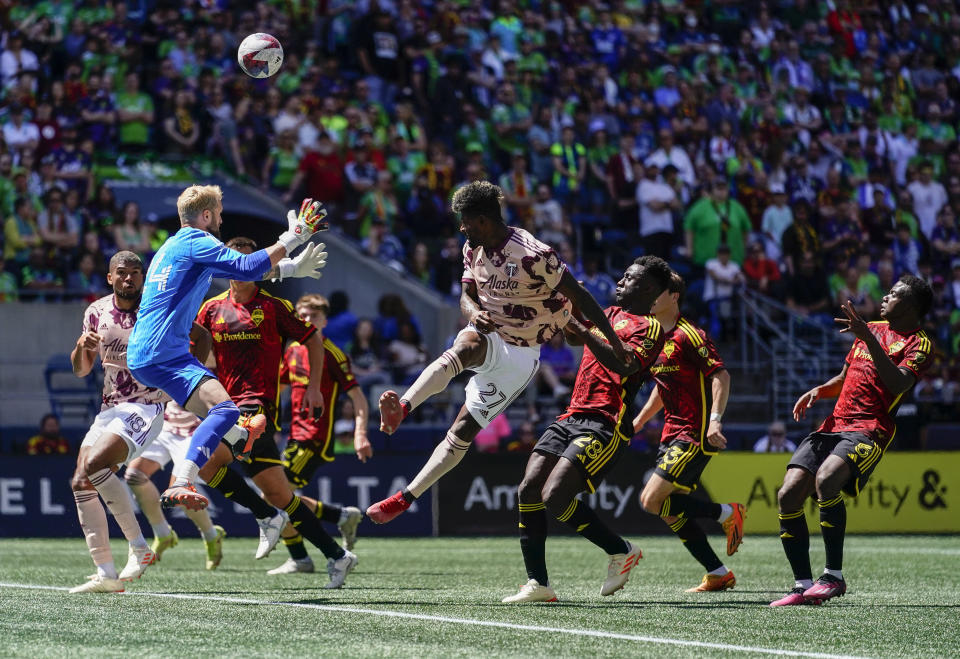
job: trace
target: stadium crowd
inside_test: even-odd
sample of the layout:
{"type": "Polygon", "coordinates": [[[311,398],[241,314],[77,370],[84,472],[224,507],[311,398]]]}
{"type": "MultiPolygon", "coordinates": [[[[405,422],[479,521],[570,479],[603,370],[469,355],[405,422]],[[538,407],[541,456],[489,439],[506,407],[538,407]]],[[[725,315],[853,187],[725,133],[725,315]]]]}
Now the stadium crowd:
{"type": "MultiPolygon", "coordinates": [[[[611,2],[346,0],[288,3],[175,2],[15,2],[4,15],[0,51],[0,210],[4,219],[0,300],[95,298],[105,292],[105,261],[120,248],[150,256],[167,235],[132,202],[120,208],[97,166],[140,159],[175,164],[212,158],[233,175],[291,201],[301,193],[325,201],[339,229],[361,243],[366,251],[448,296],[459,295],[461,241],[446,201],[461,182],[489,178],[503,187],[509,220],[554,245],[602,305],[611,301],[616,273],[628,259],[645,252],[667,256],[701,294],[712,333],[723,335],[737,287],[749,287],[784,302],[794,313],[829,325],[839,303],[850,298],[866,316],[877,317],[881,295],[904,272],[928,279],[937,295],[930,327],[943,361],[927,387],[952,397],[960,348],[960,106],[960,13],[957,1],[932,0],[923,4],[881,0],[710,2],[615,0],[611,2]],[[257,81],[241,74],[234,53],[244,35],[259,31],[271,32],[285,47],[285,64],[275,79],[257,81]]],[[[394,323],[401,353],[413,371],[422,363],[414,324],[394,323]]]]}

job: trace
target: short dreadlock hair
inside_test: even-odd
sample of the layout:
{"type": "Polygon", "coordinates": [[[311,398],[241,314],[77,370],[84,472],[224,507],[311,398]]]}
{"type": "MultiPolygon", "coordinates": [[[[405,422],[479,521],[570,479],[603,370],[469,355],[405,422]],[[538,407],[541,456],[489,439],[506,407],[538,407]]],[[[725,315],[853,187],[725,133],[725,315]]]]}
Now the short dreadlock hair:
{"type": "Polygon", "coordinates": [[[504,197],[501,188],[487,181],[476,181],[463,186],[454,193],[451,203],[451,208],[455,214],[473,216],[482,215],[492,220],[503,222],[501,203],[504,197]]]}

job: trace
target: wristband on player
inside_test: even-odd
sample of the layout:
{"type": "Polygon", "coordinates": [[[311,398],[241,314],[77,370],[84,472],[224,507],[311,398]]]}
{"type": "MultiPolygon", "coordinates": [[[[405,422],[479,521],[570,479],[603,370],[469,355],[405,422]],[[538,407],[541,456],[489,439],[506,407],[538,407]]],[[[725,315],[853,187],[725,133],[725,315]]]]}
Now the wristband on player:
{"type": "Polygon", "coordinates": [[[722,419],[722,415],[718,413],[714,412],[712,414],[711,412],[709,419],[711,422],[716,421],[720,422],[722,419]]]}

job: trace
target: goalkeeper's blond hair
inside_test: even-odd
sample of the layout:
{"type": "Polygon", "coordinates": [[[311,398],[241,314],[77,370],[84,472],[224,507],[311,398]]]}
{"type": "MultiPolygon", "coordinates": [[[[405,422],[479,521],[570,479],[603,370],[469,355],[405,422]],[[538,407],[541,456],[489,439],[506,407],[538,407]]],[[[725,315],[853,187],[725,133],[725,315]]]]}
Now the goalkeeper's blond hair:
{"type": "Polygon", "coordinates": [[[182,225],[193,226],[204,210],[215,211],[219,203],[221,203],[223,194],[219,185],[191,185],[182,192],[177,201],[178,214],[182,225]]]}

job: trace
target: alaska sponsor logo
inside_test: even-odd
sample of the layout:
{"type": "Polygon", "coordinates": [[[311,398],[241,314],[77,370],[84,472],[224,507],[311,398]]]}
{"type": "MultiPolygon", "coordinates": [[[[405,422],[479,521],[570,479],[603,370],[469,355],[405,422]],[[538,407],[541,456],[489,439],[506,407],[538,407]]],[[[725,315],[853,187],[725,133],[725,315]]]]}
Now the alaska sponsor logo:
{"type": "Polygon", "coordinates": [[[511,279],[501,279],[494,273],[489,279],[481,283],[481,288],[493,291],[504,291],[509,290],[513,291],[519,289],[519,282],[511,279]]]}
{"type": "Polygon", "coordinates": [[[216,342],[226,342],[248,340],[253,340],[260,341],[262,337],[261,333],[257,332],[253,332],[239,331],[241,332],[227,333],[214,333],[213,337],[216,342]]]}

